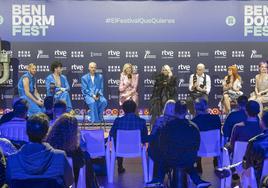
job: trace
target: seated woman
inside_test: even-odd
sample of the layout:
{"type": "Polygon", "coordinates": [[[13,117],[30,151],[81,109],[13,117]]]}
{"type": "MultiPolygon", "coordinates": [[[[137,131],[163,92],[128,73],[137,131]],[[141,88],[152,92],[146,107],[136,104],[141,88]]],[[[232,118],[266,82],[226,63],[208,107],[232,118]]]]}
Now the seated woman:
{"type": "Polygon", "coordinates": [[[80,147],[80,134],[79,132],[77,119],[73,116],[71,114],[65,113],[60,117],[56,120],[54,124],[50,130],[47,137],[47,141],[53,148],[63,150],[66,152],[67,156],[72,158],[73,162],[73,168],[76,186],[78,182],[79,171],[85,164],[86,166],[86,187],[89,188],[94,188],[99,187],[93,170],[91,159],[89,153],[82,151],[80,147]]]}
{"type": "Polygon", "coordinates": [[[223,86],[223,95],[222,104],[224,108],[225,113],[228,114],[231,110],[231,101],[236,101],[239,96],[243,95],[243,92],[239,90],[242,88],[242,84],[240,75],[238,74],[238,70],[236,66],[234,65],[228,67],[228,75],[226,76],[225,77],[222,84],[223,86]]]}
{"type": "Polygon", "coordinates": [[[259,74],[257,74],[255,78],[256,82],[255,87],[255,91],[251,93],[249,100],[256,100],[260,105],[260,110],[262,113],[263,105],[261,104],[268,102],[268,80],[267,67],[267,63],[265,62],[261,62],[259,65],[259,74]]]}
{"type": "Polygon", "coordinates": [[[160,116],[161,115],[164,108],[165,102],[171,99],[176,100],[177,96],[177,83],[176,78],[173,74],[169,65],[164,65],[161,70],[161,73],[155,76],[154,81],[155,79],[152,96],[150,100],[151,106],[150,110],[151,118],[151,125],[153,125],[156,118],[160,116]]]}
{"type": "Polygon", "coordinates": [[[134,72],[133,67],[134,66],[128,63],[124,65],[123,70],[123,71],[120,76],[119,93],[120,91],[119,103],[121,107],[125,101],[133,99],[132,100],[138,105],[138,94],[137,89],[139,76],[138,74],[134,72]]]}

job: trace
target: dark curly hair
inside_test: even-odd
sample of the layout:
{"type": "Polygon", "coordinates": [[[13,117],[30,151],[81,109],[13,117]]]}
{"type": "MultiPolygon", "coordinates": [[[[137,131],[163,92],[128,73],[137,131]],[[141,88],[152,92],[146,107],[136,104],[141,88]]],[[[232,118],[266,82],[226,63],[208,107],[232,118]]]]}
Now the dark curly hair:
{"type": "Polygon", "coordinates": [[[62,67],[62,63],[58,61],[55,61],[51,64],[50,69],[52,73],[54,73],[55,69],[59,67],[62,67]]]}

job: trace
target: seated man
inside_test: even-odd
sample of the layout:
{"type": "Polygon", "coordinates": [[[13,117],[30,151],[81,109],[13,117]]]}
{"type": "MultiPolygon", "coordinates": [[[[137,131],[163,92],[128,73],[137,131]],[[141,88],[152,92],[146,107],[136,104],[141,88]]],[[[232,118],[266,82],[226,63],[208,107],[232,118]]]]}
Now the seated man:
{"type": "Polygon", "coordinates": [[[231,136],[232,131],[235,124],[246,121],[247,117],[246,112],[246,105],[248,101],[248,99],[245,95],[238,97],[237,101],[238,105],[238,109],[237,110],[230,113],[227,117],[227,118],[224,123],[223,130],[224,137],[229,141],[229,140],[231,136]]]}
{"type": "Polygon", "coordinates": [[[48,129],[49,120],[45,114],[38,114],[30,117],[27,121],[27,132],[29,139],[30,143],[24,145],[18,152],[14,154],[9,156],[7,161],[7,180],[8,184],[11,184],[13,180],[48,179],[55,179],[60,186],[69,187],[74,181],[71,167],[68,162],[64,151],[58,150],[53,149],[50,145],[42,141],[46,136],[48,129]]]}
{"type": "Polygon", "coordinates": [[[28,71],[23,75],[21,77],[18,82],[18,90],[20,98],[27,100],[29,107],[28,115],[30,116],[34,114],[39,113],[43,111],[42,107],[43,105],[43,101],[37,89],[35,74],[36,76],[36,65],[34,64],[29,64],[28,67],[28,71]]]}
{"type": "Polygon", "coordinates": [[[1,127],[12,125],[21,125],[26,126],[26,121],[28,110],[28,102],[24,99],[20,99],[14,103],[13,108],[13,118],[9,121],[6,122],[1,125],[1,127]]]}
{"type": "Polygon", "coordinates": [[[209,75],[205,74],[205,65],[203,64],[198,64],[196,68],[196,73],[191,75],[189,81],[189,87],[190,95],[187,100],[188,107],[189,111],[193,116],[194,114],[194,102],[196,99],[203,98],[208,102],[208,96],[210,92],[211,88],[211,80],[209,75]]]}
{"type": "Polygon", "coordinates": [[[249,141],[245,155],[243,161],[243,167],[246,169],[253,166],[255,170],[256,174],[257,182],[260,182],[261,175],[262,171],[263,161],[268,158],[268,112],[265,112],[265,113],[262,118],[261,126],[264,131],[262,133],[251,139],[249,141]]]}
{"type": "Polygon", "coordinates": [[[57,102],[57,100],[62,100],[66,102],[67,107],[67,111],[70,112],[72,109],[71,99],[69,94],[70,88],[68,81],[65,75],[62,74],[62,63],[56,61],[51,64],[51,70],[52,74],[48,75],[46,79],[46,84],[47,96],[53,96],[57,102]]]}
{"type": "MultiPolygon", "coordinates": [[[[25,131],[26,129],[26,121],[28,110],[28,102],[24,99],[20,99],[14,103],[13,116],[13,117],[11,120],[4,123],[0,126],[0,129],[11,126],[17,126],[25,128],[25,131]]],[[[27,137],[25,136],[25,138],[24,140],[19,140],[19,137],[15,138],[17,137],[11,136],[13,137],[7,137],[8,139],[12,139],[11,140],[18,148],[25,143],[26,140],[27,142],[27,137]]],[[[26,130],[25,133],[26,136],[26,130]]]]}
{"type": "MultiPolygon", "coordinates": [[[[140,130],[141,134],[141,139],[143,143],[145,143],[148,135],[148,131],[146,125],[146,121],[135,114],[136,108],[136,104],[135,102],[131,100],[128,100],[123,103],[122,107],[125,114],[123,117],[120,117],[116,118],[110,131],[110,136],[114,138],[114,143],[116,143],[116,136],[117,130],[140,130]]],[[[126,171],[125,170],[123,167],[123,158],[119,157],[117,158],[118,164],[118,173],[122,173],[126,171]]]]}
{"type": "Polygon", "coordinates": [[[188,173],[195,184],[199,187],[210,187],[211,183],[202,180],[194,167],[194,163],[196,162],[197,158],[197,154],[200,144],[200,134],[197,126],[191,121],[186,119],[185,117],[187,113],[187,109],[186,102],[182,101],[178,101],[175,105],[175,113],[176,119],[169,121],[166,126],[161,129],[160,146],[161,153],[159,153],[159,157],[163,160],[159,164],[159,178],[160,182],[163,182],[165,173],[168,168],[175,168],[179,167],[184,169],[186,173],[188,173]]]}
{"type": "MultiPolygon", "coordinates": [[[[215,115],[211,114],[208,113],[208,107],[207,102],[205,99],[201,98],[202,99],[197,99],[195,102],[195,109],[196,115],[192,120],[198,127],[200,132],[221,129],[221,121],[219,115],[215,115]]],[[[197,164],[197,168],[198,172],[202,173],[201,157],[198,157],[197,164]]],[[[215,168],[216,167],[218,166],[218,162],[216,157],[214,157],[213,163],[215,168]]]]}
{"type": "MultiPolygon", "coordinates": [[[[268,158],[268,112],[265,112],[262,118],[261,125],[261,126],[264,131],[260,134],[256,136],[249,140],[245,154],[242,162],[242,166],[240,162],[236,165],[231,167],[226,167],[218,170],[216,174],[220,177],[222,178],[230,176],[231,173],[230,170],[234,172],[236,169],[239,174],[243,173],[243,169],[247,169],[251,167],[254,167],[257,183],[259,184],[261,176],[263,164],[264,160],[268,158]]],[[[268,182],[265,182],[265,178],[262,180],[264,184],[268,182]]]]}
{"type": "Polygon", "coordinates": [[[89,115],[91,119],[91,122],[96,123],[103,121],[103,113],[107,105],[107,101],[104,97],[103,92],[103,77],[101,74],[97,73],[96,74],[96,70],[97,66],[95,62],[90,62],[89,65],[89,73],[83,76],[81,80],[82,88],[82,93],[87,104],[90,110],[90,114],[89,115]]]}
{"type": "Polygon", "coordinates": [[[249,101],[246,106],[246,108],[247,120],[243,122],[236,124],[233,129],[230,141],[230,145],[228,144],[227,143],[227,147],[231,153],[232,153],[234,149],[234,145],[236,141],[242,141],[247,142],[248,140],[261,133],[262,131],[260,127],[258,115],[260,111],[259,112],[260,107],[257,101],[249,101]]]}

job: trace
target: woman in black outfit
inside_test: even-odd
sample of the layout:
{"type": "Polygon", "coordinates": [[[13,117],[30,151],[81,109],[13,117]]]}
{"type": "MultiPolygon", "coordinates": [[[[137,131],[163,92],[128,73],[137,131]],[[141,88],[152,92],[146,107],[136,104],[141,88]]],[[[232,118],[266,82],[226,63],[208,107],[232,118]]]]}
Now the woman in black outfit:
{"type": "Polygon", "coordinates": [[[153,90],[153,93],[150,102],[151,102],[151,106],[150,113],[152,117],[151,118],[151,125],[153,125],[157,117],[158,117],[162,114],[165,103],[170,99],[175,100],[177,99],[177,82],[176,78],[173,74],[169,65],[164,65],[162,68],[161,73],[155,76],[155,82],[153,90]]]}

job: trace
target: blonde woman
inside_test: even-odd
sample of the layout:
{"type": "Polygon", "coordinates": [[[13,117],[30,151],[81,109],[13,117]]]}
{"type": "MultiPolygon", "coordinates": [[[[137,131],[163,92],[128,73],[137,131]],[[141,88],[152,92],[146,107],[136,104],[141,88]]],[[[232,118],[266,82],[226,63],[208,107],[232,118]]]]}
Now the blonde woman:
{"type": "Polygon", "coordinates": [[[155,80],[155,82],[151,99],[151,107],[150,112],[152,116],[151,120],[151,124],[154,124],[155,119],[161,115],[163,111],[164,105],[165,105],[167,101],[171,99],[176,100],[177,90],[177,84],[176,77],[174,77],[170,67],[169,65],[164,65],[161,70],[161,74],[156,75],[155,80]]]}
{"type": "Polygon", "coordinates": [[[134,66],[129,63],[128,63],[123,66],[123,70],[120,77],[119,92],[120,92],[119,97],[119,103],[121,107],[123,103],[128,100],[133,100],[138,106],[138,95],[137,88],[138,84],[139,76],[138,74],[134,73],[134,66]]]}
{"type": "Polygon", "coordinates": [[[249,100],[256,100],[260,105],[261,113],[263,109],[263,103],[267,103],[268,101],[268,80],[267,67],[267,63],[265,62],[261,62],[259,65],[259,74],[257,74],[255,78],[256,82],[255,87],[255,91],[251,93],[249,100]]]}
{"type": "Polygon", "coordinates": [[[86,166],[86,188],[90,188],[97,187],[98,184],[94,173],[90,156],[87,152],[82,151],[80,147],[80,132],[79,132],[77,119],[69,113],[65,113],[56,120],[54,124],[51,128],[49,132],[47,137],[47,141],[53,148],[62,150],[66,152],[67,156],[68,157],[72,158],[73,164],[73,169],[75,180],[76,185],[78,181],[79,171],[85,164],[86,166]]]}
{"type": "Polygon", "coordinates": [[[164,127],[167,122],[174,119],[175,117],[175,105],[176,101],[174,100],[168,100],[165,105],[164,107],[163,114],[157,118],[153,126],[152,133],[150,134],[155,134],[158,129],[164,127]]]}

